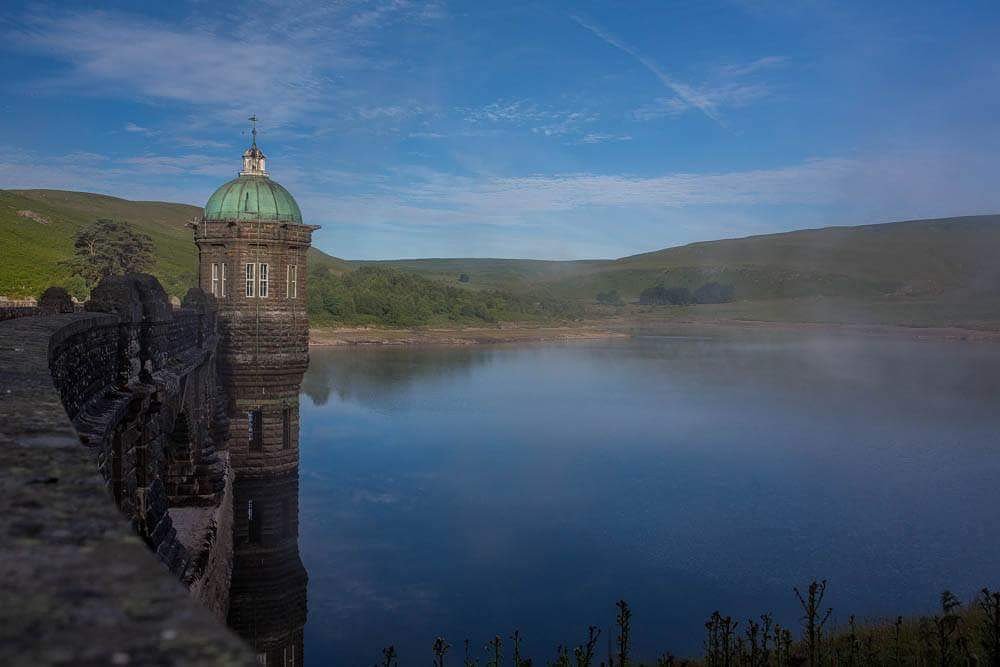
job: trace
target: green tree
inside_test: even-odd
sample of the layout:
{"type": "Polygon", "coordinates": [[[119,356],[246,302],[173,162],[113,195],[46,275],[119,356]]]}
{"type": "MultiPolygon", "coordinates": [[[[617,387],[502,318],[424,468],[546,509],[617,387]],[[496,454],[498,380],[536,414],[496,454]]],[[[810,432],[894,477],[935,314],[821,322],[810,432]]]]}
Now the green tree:
{"type": "Polygon", "coordinates": [[[688,305],[694,303],[694,298],[690,291],[687,287],[667,287],[663,284],[659,284],[644,290],[640,293],[639,303],[643,305],[688,305]]]}
{"type": "Polygon", "coordinates": [[[596,298],[597,303],[608,305],[620,306],[624,303],[617,289],[610,289],[612,290],[597,293],[596,298]]]}
{"type": "Polygon", "coordinates": [[[733,285],[723,285],[717,282],[711,282],[703,285],[694,291],[693,297],[696,303],[703,304],[715,304],[733,302],[735,291],[733,285]]]}
{"type": "Polygon", "coordinates": [[[152,239],[147,235],[135,230],[129,223],[107,219],[100,219],[78,230],[74,243],[74,256],[62,263],[74,275],[84,280],[90,287],[105,277],[129,273],[149,271],[155,263],[152,239]]]}

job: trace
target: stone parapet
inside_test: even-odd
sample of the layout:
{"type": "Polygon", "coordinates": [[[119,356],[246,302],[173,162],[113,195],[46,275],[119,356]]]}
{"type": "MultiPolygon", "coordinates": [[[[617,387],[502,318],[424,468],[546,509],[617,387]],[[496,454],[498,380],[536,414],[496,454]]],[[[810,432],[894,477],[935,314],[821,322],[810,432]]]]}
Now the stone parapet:
{"type": "MultiPolygon", "coordinates": [[[[155,279],[127,277],[96,291],[87,313],[57,313],[0,322],[0,505],[0,532],[6,545],[0,552],[0,661],[4,664],[253,664],[253,655],[218,619],[221,605],[217,599],[214,615],[191,599],[181,580],[198,583],[199,591],[220,591],[226,583],[204,579],[209,572],[228,574],[226,539],[210,541],[208,555],[193,552],[178,540],[168,510],[179,498],[188,505],[221,508],[228,501],[224,465],[215,454],[220,397],[216,369],[217,327],[210,300],[174,312],[155,279]],[[169,461],[190,464],[193,482],[166,489],[169,461]]],[[[227,512],[216,512],[219,531],[229,532],[227,512]]]]}

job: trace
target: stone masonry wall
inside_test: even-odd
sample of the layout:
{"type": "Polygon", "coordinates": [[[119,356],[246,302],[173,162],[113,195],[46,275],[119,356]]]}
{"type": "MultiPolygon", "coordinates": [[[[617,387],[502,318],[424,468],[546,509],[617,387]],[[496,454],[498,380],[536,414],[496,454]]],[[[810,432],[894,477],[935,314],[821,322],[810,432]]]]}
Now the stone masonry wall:
{"type": "Polygon", "coordinates": [[[4,321],[24,317],[33,316],[39,313],[38,308],[34,306],[0,306],[0,321],[4,321]]]}
{"type": "Polygon", "coordinates": [[[202,221],[195,227],[195,240],[199,248],[199,285],[207,293],[217,292],[221,335],[220,356],[230,374],[265,372],[270,370],[304,372],[308,363],[307,270],[307,254],[314,226],[272,222],[242,222],[202,221]],[[255,272],[262,262],[269,267],[268,292],[265,298],[260,295],[260,276],[256,272],[250,297],[247,292],[246,265],[253,264],[255,272]],[[212,265],[226,267],[227,285],[223,295],[221,282],[213,284],[212,265]],[[295,267],[295,285],[291,284],[289,267],[295,267]]]}
{"type": "Polygon", "coordinates": [[[203,291],[217,293],[220,342],[218,355],[220,378],[228,399],[229,436],[227,446],[238,479],[288,473],[298,465],[298,395],[302,377],[308,366],[307,253],[315,226],[267,221],[202,221],[194,225],[194,237],[199,249],[199,283],[203,291]],[[260,265],[267,264],[269,275],[266,295],[261,291],[260,265]],[[260,429],[251,428],[251,414],[260,419],[260,429]],[[248,286],[248,264],[256,277],[248,286]],[[220,278],[224,274],[228,277],[224,289],[220,278]]]}
{"type": "MultiPolygon", "coordinates": [[[[5,664],[197,664],[223,662],[252,665],[252,655],[211,613],[193,602],[179,579],[197,591],[209,591],[216,614],[225,609],[224,586],[205,577],[228,577],[232,544],[206,544],[200,552],[191,551],[178,538],[170,517],[170,507],[219,507],[227,502],[225,453],[215,451],[225,425],[217,423],[223,402],[216,373],[217,322],[212,302],[196,292],[185,299],[185,308],[174,311],[158,283],[148,275],[107,280],[95,288],[86,313],[43,314],[0,323],[0,462],[6,474],[0,478],[0,533],[7,547],[0,552],[0,660],[5,664]]],[[[231,520],[223,510],[217,532],[228,532],[231,520]]]]}

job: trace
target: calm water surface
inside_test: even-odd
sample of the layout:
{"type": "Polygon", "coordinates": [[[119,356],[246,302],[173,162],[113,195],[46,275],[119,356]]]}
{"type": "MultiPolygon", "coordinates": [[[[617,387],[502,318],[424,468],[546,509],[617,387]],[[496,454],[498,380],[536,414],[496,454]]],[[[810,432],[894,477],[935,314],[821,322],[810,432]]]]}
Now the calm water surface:
{"type": "Polygon", "coordinates": [[[626,341],[507,347],[315,350],[303,386],[301,417],[300,548],[309,576],[306,663],[374,664],[383,646],[395,643],[403,664],[429,663],[434,636],[445,635],[458,655],[466,637],[477,650],[494,635],[520,628],[536,661],[552,658],[558,643],[581,644],[588,626],[613,624],[615,601],[623,597],[634,607],[633,638],[641,656],[664,650],[690,655],[700,649],[704,619],[715,609],[741,618],[771,610],[784,625],[798,619],[791,587],[817,577],[830,579],[828,599],[842,618],[931,611],[944,587],[967,597],[983,586],[1000,586],[1000,345],[872,339],[711,339],[658,337],[626,341]]]}

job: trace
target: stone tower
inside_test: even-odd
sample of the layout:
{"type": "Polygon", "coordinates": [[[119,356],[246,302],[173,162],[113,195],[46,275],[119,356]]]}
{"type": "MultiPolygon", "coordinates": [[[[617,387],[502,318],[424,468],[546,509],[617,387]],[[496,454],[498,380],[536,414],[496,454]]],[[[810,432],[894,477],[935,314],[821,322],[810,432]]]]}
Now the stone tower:
{"type": "Polygon", "coordinates": [[[291,193],[269,177],[265,167],[265,156],[257,146],[255,126],[251,146],[243,153],[243,167],[237,177],[218,188],[205,205],[203,218],[194,225],[199,255],[199,286],[217,298],[220,327],[219,369],[222,383],[228,397],[229,430],[227,443],[236,476],[259,476],[291,471],[298,465],[298,391],[308,363],[308,323],[306,309],[307,253],[315,226],[303,224],[301,212],[291,193]]]}
{"type": "Polygon", "coordinates": [[[303,657],[302,633],[306,618],[307,575],[298,553],[299,389],[308,364],[308,323],[306,309],[307,252],[316,226],[304,225],[298,204],[286,189],[269,178],[254,126],[251,146],[243,153],[243,166],[237,177],[218,188],[205,205],[203,218],[194,225],[199,255],[199,285],[217,298],[220,339],[217,362],[220,381],[227,398],[228,433],[225,439],[235,477],[233,493],[234,551],[228,622],[255,650],[260,664],[302,665],[303,657]]]}

